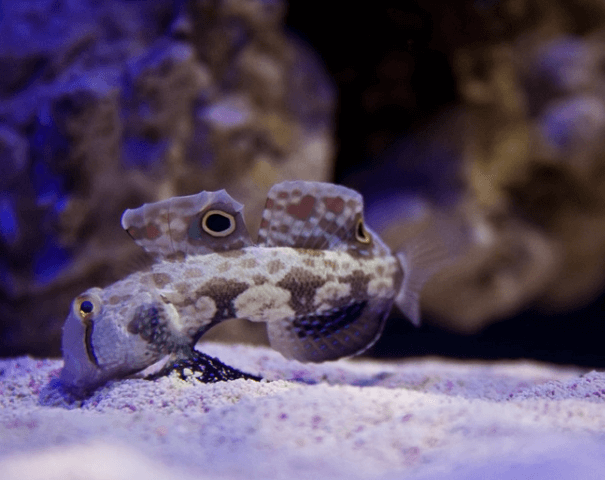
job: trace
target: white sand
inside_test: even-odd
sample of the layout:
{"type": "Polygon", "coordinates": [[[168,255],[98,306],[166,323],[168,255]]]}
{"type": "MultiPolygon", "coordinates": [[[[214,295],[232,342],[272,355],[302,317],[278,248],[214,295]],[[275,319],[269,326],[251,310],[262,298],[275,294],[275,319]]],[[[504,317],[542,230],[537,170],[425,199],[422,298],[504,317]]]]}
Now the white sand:
{"type": "Polygon", "coordinates": [[[266,348],[204,344],[202,350],[233,366],[265,376],[266,382],[238,381],[205,385],[167,377],[154,382],[136,378],[110,383],[78,406],[64,404],[46,384],[60,371],[62,361],[23,358],[0,361],[0,479],[24,479],[147,479],[364,479],[546,479],[605,478],[605,375],[594,372],[581,376],[582,371],[524,362],[504,363],[459,363],[435,359],[399,362],[341,361],[313,366],[283,359],[280,355],[266,348]]]}

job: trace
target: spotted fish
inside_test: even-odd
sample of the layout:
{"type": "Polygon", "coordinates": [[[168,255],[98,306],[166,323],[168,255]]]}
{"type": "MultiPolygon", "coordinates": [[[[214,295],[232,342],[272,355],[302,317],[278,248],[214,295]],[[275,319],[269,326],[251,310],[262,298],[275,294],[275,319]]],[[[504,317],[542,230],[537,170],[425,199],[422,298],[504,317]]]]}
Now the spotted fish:
{"type": "Polygon", "coordinates": [[[62,344],[64,359],[61,381],[68,388],[77,391],[92,390],[109,380],[134,374],[170,354],[176,363],[194,354],[193,345],[213,326],[228,319],[239,318],[266,323],[271,346],[286,357],[304,362],[320,362],[357,354],[371,346],[381,334],[387,316],[395,302],[415,325],[420,321],[418,299],[420,288],[429,275],[419,262],[423,254],[394,254],[364,222],[362,196],[351,189],[327,183],[293,181],[274,184],[268,195],[256,244],[250,239],[242,214],[242,206],[223,190],[173,198],[124,211],[121,225],[139,246],[155,257],[155,262],[146,270],[136,272],[104,289],[91,288],[74,299],[64,327],[62,344]]]}

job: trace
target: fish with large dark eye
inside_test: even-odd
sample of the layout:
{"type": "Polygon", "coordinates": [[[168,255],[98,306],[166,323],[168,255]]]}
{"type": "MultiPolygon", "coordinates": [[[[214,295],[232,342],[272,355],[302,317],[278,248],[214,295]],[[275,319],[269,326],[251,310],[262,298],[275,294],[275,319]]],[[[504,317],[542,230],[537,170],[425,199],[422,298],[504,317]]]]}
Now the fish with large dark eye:
{"type": "Polygon", "coordinates": [[[171,355],[169,365],[183,367],[203,360],[203,355],[193,349],[197,341],[213,325],[235,317],[266,323],[271,346],[287,357],[306,362],[320,362],[357,354],[365,350],[378,339],[394,302],[415,325],[420,321],[418,300],[420,289],[428,277],[422,246],[410,249],[411,254],[393,254],[375,233],[364,224],[362,197],[355,191],[329,183],[294,181],[274,185],[268,195],[256,244],[250,239],[242,214],[242,207],[223,190],[173,198],[124,211],[121,224],[134,241],[155,257],[155,263],[148,269],[134,273],[104,289],[92,288],[76,298],[64,327],[63,338],[64,367],[60,378],[67,389],[83,392],[95,388],[110,379],[123,377],[144,369],[167,355],[171,355]]]}

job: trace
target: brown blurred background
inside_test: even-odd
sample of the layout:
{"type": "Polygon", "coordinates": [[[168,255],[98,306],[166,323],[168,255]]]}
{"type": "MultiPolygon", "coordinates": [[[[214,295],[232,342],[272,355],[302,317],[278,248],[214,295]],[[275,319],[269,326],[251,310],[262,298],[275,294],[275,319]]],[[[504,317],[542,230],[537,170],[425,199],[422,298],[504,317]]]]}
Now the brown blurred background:
{"type": "MultiPolygon", "coordinates": [[[[87,287],[111,283],[136,265],[137,249],[119,227],[120,212],[148,201],[223,187],[245,205],[249,229],[255,233],[266,191],[274,182],[297,178],[335,181],[360,190],[366,199],[367,220],[394,249],[407,244],[425,224],[437,225],[444,239],[463,232],[468,242],[453,264],[431,280],[423,292],[423,326],[416,330],[395,311],[385,333],[369,354],[394,357],[430,354],[485,358],[529,358],[602,367],[603,289],[605,282],[605,116],[603,44],[605,5],[598,1],[539,0],[370,2],[356,9],[347,2],[291,2],[251,0],[114,1],[71,4],[51,1],[3,3],[0,12],[0,117],[0,355],[59,355],[61,326],[72,298],[87,287]]],[[[253,338],[262,343],[264,333],[242,322],[222,326],[208,337],[237,341],[253,338]]]]}

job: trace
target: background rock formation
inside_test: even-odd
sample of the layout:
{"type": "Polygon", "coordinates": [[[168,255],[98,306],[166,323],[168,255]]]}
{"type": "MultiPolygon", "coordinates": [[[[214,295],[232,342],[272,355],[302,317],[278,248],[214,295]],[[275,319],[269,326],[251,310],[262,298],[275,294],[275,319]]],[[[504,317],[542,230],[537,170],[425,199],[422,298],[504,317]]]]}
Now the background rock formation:
{"type": "MultiPolygon", "coordinates": [[[[374,352],[378,355],[438,354],[487,357],[531,356],[568,363],[603,364],[601,350],[605,247],[603,144],[605,121],[603,54],[605,7],[598,1],[505,0],[492,2],[373,2],[358,10],[336,0],[329,8],[317,0],[286,4],[275,1],[115,1],[107,2],[40,2],[3,5],[0,91],[0,354],[57,353],[61,323],[72,297],[88,286],[105,284],[127,273],[139,251],[121,231],[118,220],[123,209],[172,195],[224,187],[246,205],[249,228],[254,233],[265,192],[272,183],[289,178],[332,180],[359,189],[367,199],[367,220],[394,248],[402,245],[424,225],[436,221],[446,236],[462,231],[469,239],[468,252],[429,283],[422,295],[425,325],[417,331],[396,313],[374,352]],[[334,81],[340,100],[334,113],[335,90],[322,62],[334,81]]],[[[226,338],[250,338],[249,327],[224,325],[226,338]]]]}
{"type": "Polygon", "coordinates": [[[437,220],[447,235],[463,230],[471,239],[469,252],[428,284],[422,295],[426,326],[417,331],[394,318],[375,352],[390,355],[433,353],[467,356],[532,356],[565,362],[601,363],[603,287],[605,283],[605,222],[603,216],[603,135],[605,124],[603,62],[603,32],[605,8],[601,2],[514,0],[490,2],[418,2],[404,6],[394,2],[382,2],[359,14],[346,9],[320,20],[324,26],[336,24],[338,14],[347,20],[339,23],[336,46],[331,47],[318,30],[305,30],[338,82],[342,107],[338,125],[341,153],[337,163],[337,180],[359,189],[367,199],[367,222],[379,231],[391,246],[402,245],[423,224],[437,220]],[[373,34],[355,36],[355,31],[373,34]]]}
{"type": "Polygon", "coordinates": [[[281,2],[245,1],[152,1],[132,2],[118,0],[107,2],[10,2],[2,6],[0,61],[4,73],[0,83],[0,273],[0,354],[33,353],[41,355],[59,354],[60,331],[72,297],[90,286],[111,283],[134,267],[139,250],[121,229],[119,221],[123,209],[172,196],[224,188],[245,205],[250,231],[256,231],[266,192],[273,183],[286,179],[328,180],[332,169],[334,88],[315,53],[284,30],[285,5],[281,2]]]}

